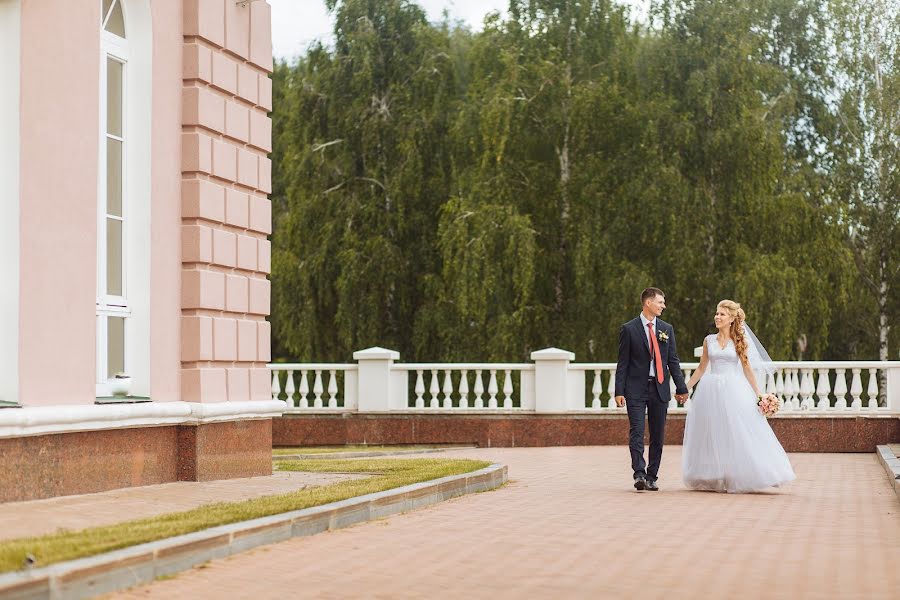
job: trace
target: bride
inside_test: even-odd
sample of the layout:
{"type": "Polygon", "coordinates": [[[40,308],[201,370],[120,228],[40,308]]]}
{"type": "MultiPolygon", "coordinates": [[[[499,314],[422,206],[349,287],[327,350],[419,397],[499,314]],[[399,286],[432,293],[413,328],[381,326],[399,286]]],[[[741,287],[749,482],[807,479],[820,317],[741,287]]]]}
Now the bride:
{"type": "Polygon", "coordinates": [[[723,300],[718,305],[714,321],[719,333],[706,337],[700,364],[687,384],[689,390],[710,370],[691,400],[692,405],[686,419],[682,464],[684,484],[690,489],[735,493],[756,491],[790,482],[796,478],[787,456],[768,423],[757,407],[757,400],[762,394],[753,371],[774,372],[770,358],[744,321],[745,315],[739,304],[730,300],[723,300]]]}

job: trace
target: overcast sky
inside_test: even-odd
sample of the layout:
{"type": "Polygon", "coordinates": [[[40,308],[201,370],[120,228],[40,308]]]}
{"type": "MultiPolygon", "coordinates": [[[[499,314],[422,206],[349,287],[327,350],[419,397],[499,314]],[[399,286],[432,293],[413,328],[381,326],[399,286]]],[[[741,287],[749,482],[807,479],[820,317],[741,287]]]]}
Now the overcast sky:
{"type": "MultiPolygon", "coordinates": [[[[276,58],[289,58],[302,54],[312,41],[319,39],[327,42],[331,40],[332,23],[323,0],[268,0],[272,7],[273,53],[276,58]]],[[[419,5],[425,9],[430,20],[439,21],[445,8],[453,19],[465,21],[473,30],[481,30],[484,15],[492,11],[504,13],[509,0],[416,0],[419,5]]],[[[626,0],[629,4],[641,6],[650,0],[626,0]]]]}
{"type": "MultiPolygon", "coordinates": [[[[272,8],[273,52],[276,58],[289,58],[303,53],[310,43],[317,39],[331,40],[332,23],[323,0],[268,0],[272,8]]],[[[504,12],[509,0],[417,0],[417,4],[425,9],[430,20],[439,21],[444,9],[448,10],[452,18],[464,21],[475,30],[480,30],[484,15],[493,10],[504,12]]]]}

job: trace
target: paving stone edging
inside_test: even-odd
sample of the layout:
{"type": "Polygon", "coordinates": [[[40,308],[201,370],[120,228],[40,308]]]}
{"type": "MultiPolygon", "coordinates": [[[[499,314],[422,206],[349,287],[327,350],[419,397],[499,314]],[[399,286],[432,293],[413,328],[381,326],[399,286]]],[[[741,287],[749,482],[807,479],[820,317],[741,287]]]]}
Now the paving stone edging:
{"type": "Polygon", "coordinates": [[[477,449],[477,446],[468,445],[466,446],[452,446],[440,448],[380,451],[338,452],[307,454],[298,453],[281,455],[273,454],[273,460],[311,460],[330,459],[334,460],[348,458],[360,458],[392,456],[433,453],[454,450],[462,450],[477,449]]]}
{"type": "Polygon", "coordinates": [[[481,470],[410,485],[324,505],[222,526],[90,557],[56,564],[26,572],[17,572],[0,575],[0,598],[7,600],[72,600],[92,597],[151,582],[157,578],[174,574],[211,560],[230,556],[259,546],[345,527],[426,506],[463,495],[497,488],[507,481],[507,465],[494,464],[481,470]]]}
{"type": "Polygon", "coordinates": [[[888,445],[880,445],[876,447],[876,456],[884,468],[896,494],[900,500],[900,460],[890,448],[888,445]]]}

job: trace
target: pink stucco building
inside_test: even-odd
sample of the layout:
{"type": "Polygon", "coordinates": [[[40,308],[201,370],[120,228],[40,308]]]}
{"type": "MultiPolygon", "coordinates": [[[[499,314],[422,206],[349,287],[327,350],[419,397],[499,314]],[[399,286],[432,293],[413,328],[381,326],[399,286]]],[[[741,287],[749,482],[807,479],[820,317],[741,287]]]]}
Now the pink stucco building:
{"type": "Polygon", "coordinates": [[[170,481],[246,476],[271,472],[271,419],[284,405],[271,399],[269,322],[270,210],[271,90],[271,15],[266,0],[0,0],[0,401],[9,408],[0,409],[0,502],[170,481]],[[129,398],[111,398],[110,378],[121,372],[132,377],[129,398]]]}

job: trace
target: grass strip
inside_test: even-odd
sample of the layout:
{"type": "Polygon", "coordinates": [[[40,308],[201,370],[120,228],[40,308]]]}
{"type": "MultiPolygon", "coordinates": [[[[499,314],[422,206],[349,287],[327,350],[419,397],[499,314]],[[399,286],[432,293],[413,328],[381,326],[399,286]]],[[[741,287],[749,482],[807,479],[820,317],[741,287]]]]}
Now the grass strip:
{"type": "Polygon", "coordinates": [[[396,445],[392,446],[382,445],[349,445],[345,446],[327,446],[305,447],[286,447],[273,449],[273,456],[300,454],[321,454],[351,452],[379,452],[404,450],[427,450],[444,448],[444,446],[436,445],[396,445]]]}
{"type": "Polygon", "coordinates": [[[289,461],[276,462],[275,470],[290,471],[357,473],[374,473],[371,477],[298,490],[293,492],[237,502],[214,503],[189,510],[76,531],[62,531],[38,537],[19,538],[0,542],[0,573],[21,569],[29,553],[36,559],[35,567],[86,557],[223,525],[312,507],[421,482],[474,471],[489,466],[489,462],[457,459],[422,459],[364,459],[289,461]]]}

